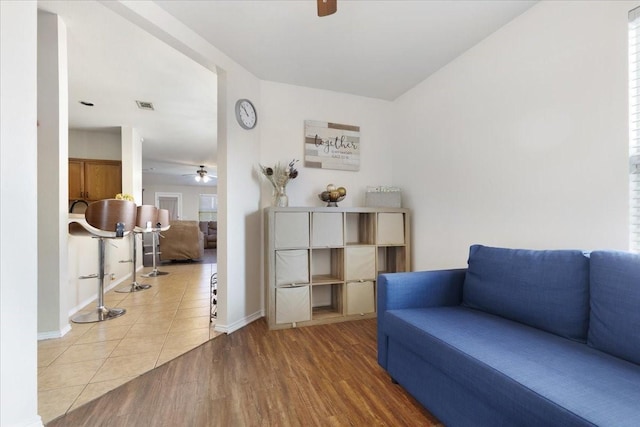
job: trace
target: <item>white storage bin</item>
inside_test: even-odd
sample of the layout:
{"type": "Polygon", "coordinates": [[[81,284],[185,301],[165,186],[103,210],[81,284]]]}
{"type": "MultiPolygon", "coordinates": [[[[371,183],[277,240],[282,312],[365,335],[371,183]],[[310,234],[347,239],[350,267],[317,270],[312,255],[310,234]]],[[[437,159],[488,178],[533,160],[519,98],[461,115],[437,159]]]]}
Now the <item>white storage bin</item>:
{"type": "Polygon", "coordinates": [[[281,250],[275,252],[275,262],[276,286],[305,283],[309,283],[309,256],[307,250],[281,250]]]}
{"type": "Polygon", "coordinates": [[[275,212],[275,248],[305,248],[309,246],[309,214],[305,212],[275,212]]]}
{"type": "Polygon", "coordinates": [[[370,281],[366,281],[362,282],[353,282],[347,283],[347,315],[373,313],[375,309],[374,283],[370,281]]]}
{"type": "Polygon", "coordinates": [[[377,227],[377,236],[376,243],[379,245],[402,245],[405,243],[404,232],[404,219],[402,213],[379,213],[377,227]]]}
{"type": "Polygon", "coordinates": [[[276,314],[276,323],[291,323],[311,320],[310,290],[308,286],[299,286],[301,287],[276,288],[276,314]]]}
{"type": "Polygon", "coordinates": [[[314,212],[312,215],[312,239],[311,243],[313,247],[328,247],[343,246],[344,244],[343,221],[343,213],[334,213],[314,212]]]}
{"type": "Polygon", "coordinates": [[[376,278],[376,272],[375,259],[376,255],[374,246],[367,246],[363,247],[349,247],[345,248],[345,281],[371,280],[376,278]]]}

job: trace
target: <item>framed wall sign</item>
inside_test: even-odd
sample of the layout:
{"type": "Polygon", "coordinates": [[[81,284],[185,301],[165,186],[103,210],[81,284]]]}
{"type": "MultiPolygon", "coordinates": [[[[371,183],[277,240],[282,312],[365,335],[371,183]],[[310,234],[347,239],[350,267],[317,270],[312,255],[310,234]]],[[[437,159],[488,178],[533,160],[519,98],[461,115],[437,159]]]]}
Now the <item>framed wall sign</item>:
{"type": "Polygon", "coordinates": [[[354,171],[359,171],[360,165],[360,126],[347,125],[320,121],[305,120],[305,167],[354,171]]]}

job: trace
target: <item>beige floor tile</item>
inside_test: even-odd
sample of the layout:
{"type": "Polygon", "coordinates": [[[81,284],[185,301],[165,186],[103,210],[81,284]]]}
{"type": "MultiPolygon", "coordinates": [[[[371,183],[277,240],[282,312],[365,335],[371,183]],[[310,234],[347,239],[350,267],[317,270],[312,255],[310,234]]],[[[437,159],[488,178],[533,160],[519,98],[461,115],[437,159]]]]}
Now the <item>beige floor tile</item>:
{"type": "Polygon", "coordinates": [[[81,337],[75,344],[83,344],[102,341],[108,341],[122,339],[132,327],[134,325],[129,325],[109,324],[112,320],[96,324],[96,327],[90,330],[81,337]]]}
{"type": "Polygon", "coordinates": [[[184,309],[195,308],[206,307],[208,308],[210,304],[210,301],[208,297],[207,298],[201,299],[187,300],[183,300],[180,304],[179,309],[184,309]]]}
{"type": "Polygon", "coordinates": [[[86,385],[85,384],[76,386],[60,388],[38,392],[38,413],[45,424],[60,416],[64,415],[68,410],[76,399],[82,392],[86,385]]]}
{"type": "Polygon", "coordinates": [[[165,311],[153,311],[146,313],[141,314],[138,323],[148,323],[163,322],[174,318],[177,310],[175,309],[165,311]]]}
{"type": "Polygon", "coordinates": [[[153,335],[166,335],[170,328],[173,319],[167,319],[162,321],[157,321],[153,323],[137,323],[131,327],[131,329],[127,332],[126,337],[127,338],[141,337],[153,335]]]}
{"type": "MultiPolygon", "coordinates": [[[[105,305],[112,305],[122,301],[126,298],[127,298],[128,294],[124,293],[121,293],[113,291],[108,291],[110,292],[105,293],[104,298],[105,305]]],[[[126,286],[122,285],[117,289],[123,288],[126,286]]]]}
{"type": "Polygon", "coordinates": [[[111,353],[110,357],[118,357],[136,354],[139,354],[152,352],[159,353],[166,340],[166,334],[161,334],[159,335],[153,335],[129,338],[125,338],[121,340],[115,350],[111,353]]]}
{"type": "Polygon", "coordinates": [[[163,350],[173,348],[179,348],[187,346],[191,346],[195,347],[209,340],[209,329],[207,326],[206,328],[196,329],[185,331],[172,332],[167,335],[167,339],[163,348],[163,350]]]}
{"type": "Polygon", "coordinates": [[[165,311],[174,310],[178,309],[180,303],[179,299],[175,301],[165,302],[161,302],[148,305],[140,307],[140,313],[143,314],[152,313],[160,311],[165,311]]]}
{"type": "Polygon", "coordinates": [[[48,366],[58,357],[64,352],[68,349],[68,346],[41,348],[38,345],[38,367],[44,367],[48,366]]]}
{"type": "Polygon", "coordinates": [[[44,368],[40,368],[38,374],[38,387],[41,391],[87,384],[103,365],[106,359],[99,359],[68,364],[52,365],[44,368]]]}
{"type": "Polygon", "coordinates": [[[38,341],[38,348],[43,349],[57,347],[67,347],[75,343],[87,332],[92,328],[93,324],[80,324],[70,323],[71,330],[64,335],[63,337],[59,338],[43,340],[38,341]]]}
{"type": "Polygon", "coordinates": [[[159,354],[158,352],[140,354],[109,358],[91,380],[90,383],[95,383],[127,377],[136,377],[154,368],[159,354]]]}
{"type": "Polygon", "coordinates": [[[76,344],[71,346],[53,362],[53,365],[65,364],[98,359],[105,359],[109,356],[119,343],[121,340],[112,340],[110,341],[102,341],[84,344],[76,344]]]}
{"type": "Polygon", "coordinates": [[[188,331],[196,329],[208,328],[210,323],[209,316],[199,316],[197,317],[184,318],[174,319],[174,320],[169,331],[169,333],[180,331],[188,331]]]}
{"type": "Polygon", "coordinates": [[[186,291],[182,299],[182,302],[194,300],[200,300],[198,299],[208,300],[210,296],[210,292],[209,289],[201,290],[203,289],[198,289],[190,291],[188,290],[186,291]]]}
{"type": "Polygon", "coordinates": [[[116,379],[100,382],[88,384],[73,403],[69,410],[73,410],[101,396],[136,377],[122,377],[116,379]]]}
{"type": "MultiPolygon", "coordinates": [[[[71,407],[76,408],[147,371],[193,349],[209,339],[219,335],[209,322],[210,277],[216,266],[200,264],[167,264],[158,266],[160,271],[166,271],[171,274],[145,279],[138,271],[138,282],[153,285],[150,289],[133,293],[118,293],[111,290],[105,294],[105,302],[107,306],[127,309],[127,314],[105,322],[82,324],[71,323],[72,330],[63,338],[40,341],[38,347],[40,413],[46,423],[63,414],[71,407]]],[[[95,311],[94,302],[84,308],[82,312],[95,311]]],[[[127,287],[125,282],[117,288],[127,287]]],[[[145,268],[145,272],[150,272],[152,268],[145,268]]]]}
{"type": "Polygon", "coordinates": [[[205,306],[207,307],[202,307],[182,309],[177,310],[175,318],[178,319],[190,317],[194,317],[207,316],[209,315],[209,306],[205,306]]]}

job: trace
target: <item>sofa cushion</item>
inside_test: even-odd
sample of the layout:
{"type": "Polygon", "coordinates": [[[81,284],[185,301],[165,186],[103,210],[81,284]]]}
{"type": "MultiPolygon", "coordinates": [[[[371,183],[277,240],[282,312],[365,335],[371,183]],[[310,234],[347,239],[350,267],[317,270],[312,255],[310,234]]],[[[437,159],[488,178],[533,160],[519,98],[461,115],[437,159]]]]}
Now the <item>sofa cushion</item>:
{"type": "Polygon", "coordinates": [[[586,345],[480,311],[459,306],[393,310],[385,312],[385,331],[390,343],[388,372],[403,385],[403,380],[416,386],[429,387],[428,380],[412,380],[420,375],[399,349],[406,349],[443,373],[453,382],[464,385],[465,390],[476,399],[484,402],[510,421],[508,425],[532,426],[547,425],[599,425],[640,426],[640,412],[636,409],[640,398],[640,367],[592,348],[586,345]]]}
{"type": "Polygon", "coordinates": [[[589,261],[580,250],[527,250],[495,248],[475,245],[470,248],[469,265],[463,288],[463,305],[478,309],[529,325],[571,339],[585,342],[587,337],[589,308],[589,261]]]}
{"type": "Polygon", "coordinates": [[[591,255],[591,311],[588,338],[588,344],[593,347],[625,359],[640,365],[640,255],[631,253],[608,251],[593,251],[591,255]]]}

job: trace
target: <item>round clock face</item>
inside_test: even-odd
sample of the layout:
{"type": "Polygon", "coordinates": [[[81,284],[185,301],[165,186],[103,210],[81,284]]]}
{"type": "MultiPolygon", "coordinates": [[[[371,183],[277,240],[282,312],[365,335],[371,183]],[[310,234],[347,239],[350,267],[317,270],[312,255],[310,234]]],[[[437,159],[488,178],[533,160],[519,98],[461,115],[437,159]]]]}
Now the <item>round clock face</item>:
{"type": "Polygon", "coordinates": [[[252,129],[256,126],[257,120],[257,114],[254,106],[249,100],[245,99],[241,99],[236,102],[236,117],[240,126],[246,129],[252,129]]]}

